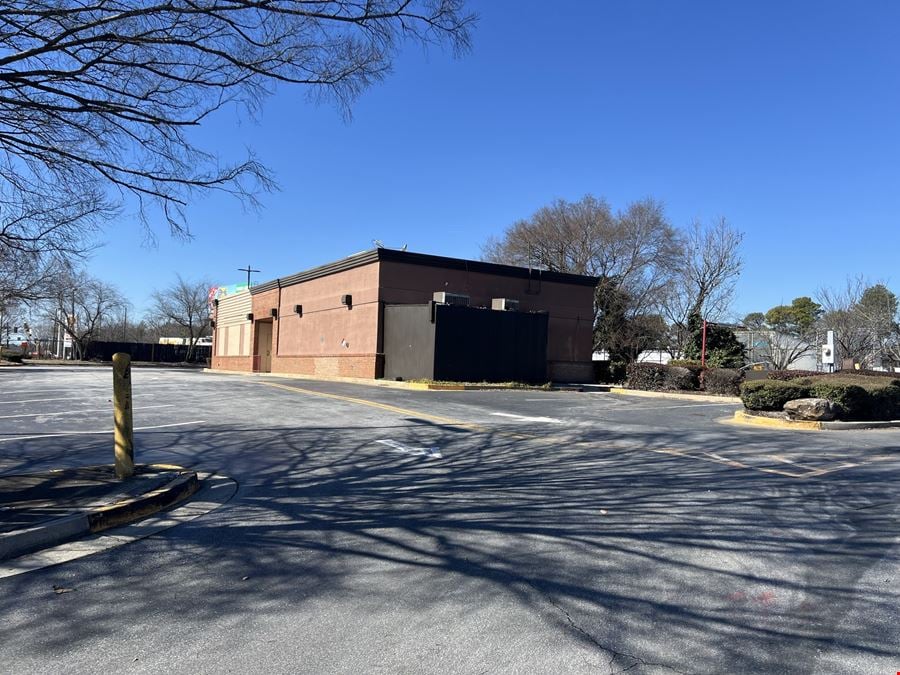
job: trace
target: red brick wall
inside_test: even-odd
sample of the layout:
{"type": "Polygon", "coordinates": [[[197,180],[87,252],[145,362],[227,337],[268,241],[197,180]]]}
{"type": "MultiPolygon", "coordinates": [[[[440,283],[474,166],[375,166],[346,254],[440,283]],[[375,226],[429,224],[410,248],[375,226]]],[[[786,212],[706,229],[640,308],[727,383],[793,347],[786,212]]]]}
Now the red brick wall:
{"type": "MultiPolygon", "coordinates": [[[[279,357],[345,357],[376,354],[377,348],[379,311],[378,298],[378,263],[373,263],[282,288],[278,318],[273,339],[276,345],[275,354],[279,357]],[[341,297],[346,294],[352,295],[352,303],[349,307],[341,303],[341,297]],[[294,306],[300,304],[304,309],[301,317],[294,312],[294,306]]],[[[266,295],[265,308],[278,306],[277,289],[259,295],[266,295]]]]}
{"type": "Polygon", "coordinates": [[[243,372],[252,372],[252,357],[248,356],[213,356],[211,362],[211,368],[218,370],[225,370],[243,372]]]}
{"type": "MultiPolygon", "coordinates": [[[[588,381],[594,376],[591,363],[593,307],[593,288],[589,287],[488,274],[391,262],[377,262],[281,288],[271,289],[251,297],[255,320],[269,320],[273,307],[279,310],[273,322],[273,349],[271,371],[275,373],[373,378],[383,375],[383,358],[379,337],[382,303],[423,303],[431,300],[435,291],[445,291],[469,295],[473,306],[489,306],[493,297],[517,298],[523,311],[549,311],[548,356],[549,375],[557,380],[588,381]],[[343,294],[352,294],[351,308],[340,303],[343,294]],[[303,306],[302,317],[294,312],[294,305],[303,306]]],[[[214,357],[213,368],[246,371],[252,370],[252,359],[245,357],[214,357]]],[[[250,353],[259,352],[254,343],[250,353]]]]}
{"type": "Polygon", "coordinates": [[[299,356],[281,356],[273,359],[272,373],[298,374],[311,376],[373,378],[380,376],[382,372],[383,355],[374,354],[337,354],[333,355],[299,356]]]}

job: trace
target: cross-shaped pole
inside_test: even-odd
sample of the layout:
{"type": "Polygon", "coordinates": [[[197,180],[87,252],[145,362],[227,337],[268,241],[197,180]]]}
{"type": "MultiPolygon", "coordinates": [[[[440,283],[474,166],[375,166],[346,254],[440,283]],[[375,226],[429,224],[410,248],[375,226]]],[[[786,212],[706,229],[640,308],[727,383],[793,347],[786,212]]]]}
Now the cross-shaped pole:
{"type": "Polygon", "coordinates": [[[248,264],[248,268],[238,268],[238,271],[243,271],[247,273],[247,285],[249,289],[251,282],[251,273],[260,272],[260,270],[254,269],[248,264]]]}

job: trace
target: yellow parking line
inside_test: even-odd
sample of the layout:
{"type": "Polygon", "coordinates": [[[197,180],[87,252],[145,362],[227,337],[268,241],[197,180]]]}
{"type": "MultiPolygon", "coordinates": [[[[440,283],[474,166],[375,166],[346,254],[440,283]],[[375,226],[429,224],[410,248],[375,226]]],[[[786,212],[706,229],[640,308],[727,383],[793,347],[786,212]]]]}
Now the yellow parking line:
{"type": "MultiPolygon", "coordinates": [[[[442,425],[524,440],[540,440],[546,442],[558,442],[573,445],[595,445],[589,441],[574,441],[563,438],[492,429],[476,423],[470,423],[455,419],[360,398],[317,391],[305,388],[270,382],[260,382],[259,384],[298,393],[337,400],[375,408],[405,416],[432,421],[442,425]]],[[[816,477],[858,465],[846,463],[828,468],[810,470],[804,473],[800,473],[765,467],[754,466],[713,453],[703,451],[698,455],[672,448],[648,448],[639,446],[613,448],[624,450],[640,450],[672,455],[730,466],[734,468],[745,469],[797,479],[816,477]]],[[[770,458],[803,468],[811,469],[775,455],[770,458]]]]}
{"type": "Polygon", "coordinates": [[[692,454],[671,448],[661,448],[659,449],[649,448],[650,451],[660,454],[668,454],[703,461],[726,465],[735,468],[745,469],[768,473],[794,478],[802,478],[806,474],[802,474],[764,467],[758,467],[746,464],[736,460],[728,459],[714,453],[703,452],[701,456],[692,454]]]}
{"type": "Polygon", "coordinates": [[[813,470],[803,475],[802,478],[817,477],[858,466],[860,466],[860,464],[846,462],[829,468],[813,470]]]}
{"type": "Polygon", "coordinates": [[[376,408],[402,415],[425,419],[444,425],[470,429],[485,429],[482,427],[454,419],[399,407],[364,399],[316,391],[304,388],[269,382],[260,382],[260,384],[300,393],[343,401],[376,408]]]}

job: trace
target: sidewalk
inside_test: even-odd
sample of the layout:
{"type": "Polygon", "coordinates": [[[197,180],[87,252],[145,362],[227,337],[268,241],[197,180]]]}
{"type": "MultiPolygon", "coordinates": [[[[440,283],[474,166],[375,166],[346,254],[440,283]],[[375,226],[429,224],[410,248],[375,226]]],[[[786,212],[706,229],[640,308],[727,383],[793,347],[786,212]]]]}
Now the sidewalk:
{"type": "Polygon", "coordinates": [[[75,538],[134,521],[171,506],[193,494],[201,485],[195,472],[168,465],[138,465],[134,477],[121,481],[115,477],[112,466],[103,465],[16,475],[0,475],[0,561],[56,545],[75,538]]]}

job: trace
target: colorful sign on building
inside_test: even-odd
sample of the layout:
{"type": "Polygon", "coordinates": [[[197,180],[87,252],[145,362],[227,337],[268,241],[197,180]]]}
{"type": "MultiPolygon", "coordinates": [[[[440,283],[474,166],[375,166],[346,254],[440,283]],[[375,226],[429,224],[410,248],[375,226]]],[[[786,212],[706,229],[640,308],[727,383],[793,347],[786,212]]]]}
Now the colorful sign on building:
{"type": "Polygon", "coordinates": [[[247,284],[233,284],[229,285],[215,286],[209,289],[208,298],[208,304],[211,312],[214,305],[214,301],[219,300],[227,296],[234,295],[248,289],[249,288],[247,284]]]}

